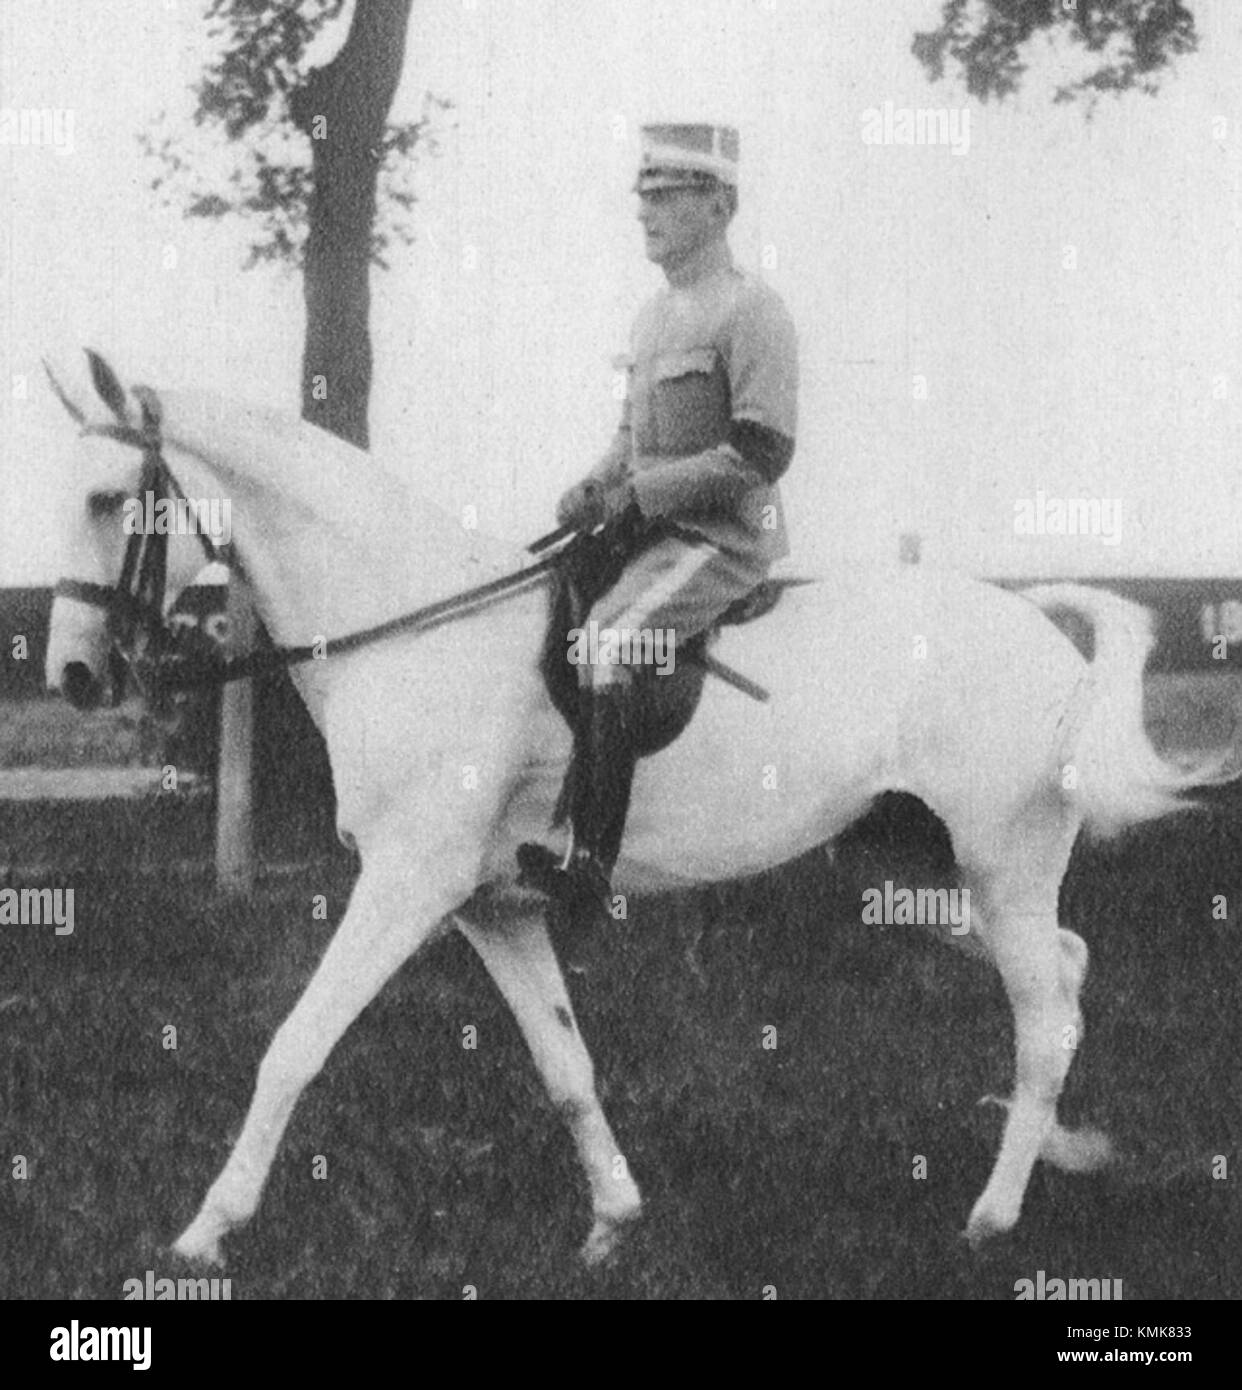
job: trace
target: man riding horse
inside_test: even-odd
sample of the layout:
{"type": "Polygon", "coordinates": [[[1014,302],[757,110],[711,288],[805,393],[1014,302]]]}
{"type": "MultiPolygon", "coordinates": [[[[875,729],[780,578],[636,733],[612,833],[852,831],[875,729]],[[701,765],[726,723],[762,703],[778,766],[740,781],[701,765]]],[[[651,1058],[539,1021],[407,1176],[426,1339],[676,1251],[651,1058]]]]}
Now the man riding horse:
{"type": "MultiPolygon", "coordinates": [[[[772,564],[789,552],[777,484],[792,460],[796,422],[797,342],[792,320],[776,292],[734,266],[726,236],[737,205],[738,134],[734,129],[698,124],[644,126],[636,189],[648,258],[663,268],[668,284],[643,306],[633,326],[627,398],[615,440],[598,464],[560,498],[556,518],[565,526],[618,538],[630,558],[621,576],[590,608],[589,619],[603,633],[662,629],[671,643],[682,644],[710,628],[725,610],[761,582],[772,564]]],[[[572,844],[563,865],[544,860],[543,872],[527,876],[589,920],[606,920],[611,906],[611,874],[622,841],[636,759],[630,728],[635,673],[619,659],[616,641],[600,648],[614,657],[578,665],[579,703],[571,800],[572,844]]]]}

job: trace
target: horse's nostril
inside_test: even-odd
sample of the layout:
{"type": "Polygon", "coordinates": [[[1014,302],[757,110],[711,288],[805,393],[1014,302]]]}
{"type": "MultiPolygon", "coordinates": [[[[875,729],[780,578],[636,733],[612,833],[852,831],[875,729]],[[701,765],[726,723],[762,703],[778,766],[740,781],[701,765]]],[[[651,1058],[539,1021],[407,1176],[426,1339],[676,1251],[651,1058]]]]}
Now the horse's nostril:
{"type": "Polygon", "coordinates": [[[101,696],[100,684],[84,662],[71,662],[66,665],[62,674],[61,687],[64,696],[74,708],[81,710],[91,709],[98,704],[101,696]]]}

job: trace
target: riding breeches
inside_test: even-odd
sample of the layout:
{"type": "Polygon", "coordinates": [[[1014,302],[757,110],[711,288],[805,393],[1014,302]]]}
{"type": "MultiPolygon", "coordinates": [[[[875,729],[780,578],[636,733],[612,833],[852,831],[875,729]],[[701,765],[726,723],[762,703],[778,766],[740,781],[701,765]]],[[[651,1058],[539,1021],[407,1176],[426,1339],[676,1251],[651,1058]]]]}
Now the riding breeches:
{"type": "Polygon", "coordinates": [[[596,601],[587,618],[598,638],[612,633],[611,641],[599,640],[591,649],[598,657],[578,665],[579,687],[599,688],[632,679],[631,664],[652,661],[710,627],[725,610],[761,582],[766,571],[750,561],[735,558],[707,542],[683,537],[667,537],[635,557],[617,582],[596,601]]]}

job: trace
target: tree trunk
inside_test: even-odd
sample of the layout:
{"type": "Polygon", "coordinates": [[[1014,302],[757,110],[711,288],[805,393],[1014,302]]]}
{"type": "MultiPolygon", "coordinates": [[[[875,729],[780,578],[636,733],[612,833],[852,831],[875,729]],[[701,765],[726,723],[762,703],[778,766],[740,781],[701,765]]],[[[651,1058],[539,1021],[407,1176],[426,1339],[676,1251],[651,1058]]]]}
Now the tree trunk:
{"type": "MultiPolygon", "coordinates": [[[[382,136],[402,71],[412,0],[357,0],[345,45],[327,66],[313,70],[290,101],[292,119],[311,143],[313,185],[309,200],[304,273],[306,316],[301,385],[303,418],[361,448],[369,447],[368,411],[372,377],[369,276],[382,136]]],[[[326,748],[286,672],[260,683],[256,769],[260,821],[276,825],[282,854],[339,850],[333,830],[333,784],[326,748]]]]}
{"type": "Polygon", "coordinates": [[[303,288],[307,312],[302,369],[302,412],[305,419],[364,449],[369,446],[368,409],[372,376],[369,275],[382,137],[403,67],[412,0],[357,0],[346,42],[330,64],[312,71],[290,102],[293,120],[311,141],[313,186],[309,201],[303,288]]]}

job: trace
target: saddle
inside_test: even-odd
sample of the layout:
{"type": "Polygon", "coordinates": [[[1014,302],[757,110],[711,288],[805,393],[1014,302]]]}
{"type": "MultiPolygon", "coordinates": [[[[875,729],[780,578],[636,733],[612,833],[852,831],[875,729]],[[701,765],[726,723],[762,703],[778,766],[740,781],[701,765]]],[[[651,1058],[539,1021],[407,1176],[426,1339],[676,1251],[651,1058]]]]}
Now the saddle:
{"type": "MultiPolygon", "coordinates": [[[[598,598],[616,583],[626,566],[654,542],[679,532],[673,527],[663,525],[644,528],[643,533],[584,535],[564,551],[556,570],[540,667],[551,701],[572,730],[576,726],[579,701],[576,667],[567,659],[567,633],[586,626],[589,612],[598,598]]],[[[677,643],[674,671],[660,675],[654,665],[638,665],[635,669],[631,732],[637,755],[646,756],[667,747],[686,729],[698,705],[710,665],[708,653],[723,626],[747,624],[771,612],[787,589],[808,581],[797,578],[768,578],[730,605],[710,628],[687,641],[677,643]]]]}

